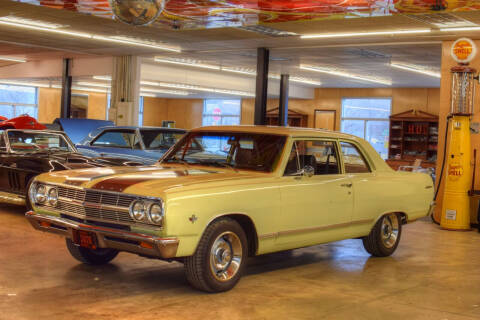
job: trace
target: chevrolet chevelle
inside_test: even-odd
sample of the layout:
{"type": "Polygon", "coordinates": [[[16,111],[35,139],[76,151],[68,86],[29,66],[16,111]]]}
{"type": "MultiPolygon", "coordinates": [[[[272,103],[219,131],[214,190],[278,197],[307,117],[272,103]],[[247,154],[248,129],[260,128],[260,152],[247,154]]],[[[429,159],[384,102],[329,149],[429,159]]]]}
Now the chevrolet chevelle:
{"type": "Polygon", "coordinates": [[[165,154],[157,165],[146,167],[122,167],[83,169],[48,173],[38,176],[31,185],[29,196],[34,209],[25,215],[36,229],[66,236],[66,246],[73,257],[86,264],[102,264],[110,262],[121,251],[134,253],[142,256],[183,262],[188,280],[194,287],[209,292],[229,291],[239,281],[246,264],[247,257],[350,238],[361,238],[366,251],[375,256],[390,256],[397,248],[402,230],[402,225],[427,215],[432,208],[433,181],[426,173],[394,172],[365,140],[346,134],[309,129],[251,126],[221,126],[193,129],[165,154]]]}

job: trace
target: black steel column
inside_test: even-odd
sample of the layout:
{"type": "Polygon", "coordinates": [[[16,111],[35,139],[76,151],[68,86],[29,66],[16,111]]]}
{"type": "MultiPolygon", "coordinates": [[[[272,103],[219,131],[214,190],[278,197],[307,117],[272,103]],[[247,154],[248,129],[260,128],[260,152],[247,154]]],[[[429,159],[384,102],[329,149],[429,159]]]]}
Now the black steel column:
{"type": "Polygon", "coordinates": [[[61,109],[60,118],[70,118],[71,114],[71,96],[72,76],[70,75],[72,59],[64,59],[63,62],[62,83],[61,104],[61,109]]]}
{"type": "Polygon", "coordinates": [[[267,96],[268,82],[269,50],[266,48],[257,48],[257,64],[256,87],[255,105],[254,116],[254,125],[262,125],[266,124],[266,112],[267,96]]]}
{"type": "Polygon", "coordinates": [[[283,74],[281,75],[280,84],[279,107],[279,118],[278,125],[281,126],[287,126],[288,124],[288,107],[289,85],[289,75],[287,74],[283,74]]]}

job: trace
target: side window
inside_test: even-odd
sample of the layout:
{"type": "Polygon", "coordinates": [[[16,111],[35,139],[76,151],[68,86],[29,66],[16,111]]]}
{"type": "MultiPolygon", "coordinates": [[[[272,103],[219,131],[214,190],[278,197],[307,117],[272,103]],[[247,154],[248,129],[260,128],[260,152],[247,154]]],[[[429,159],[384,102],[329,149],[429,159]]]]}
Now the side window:
{"type": "Polygon", "coordinates": [[[140,149],[139,142],[135,133],[131,131],[106,131],[97,138],[91,145],[93,146],[108,147],[127,148],[131,148],[140,149]]]}
{"type": "Polygon", "coordinates": [[[0,132],[0,152],[5,152],[7,151],[6,142],[4,138],[4,136],[3,132],[0,132]]]}
{"type": "Polygon", "coordinates": [[[284,175],[293,175],[298,174],[298,172],[308,166],[313,167],[315,175],[335,174],[339,174],[338,158],[334,142],[317,140],[299,140],[294,142],[285,171],[284,175]]]}
{"type": "Polygon", "coordinates": [[[344,142],[340,142],[344,161],[345,169],[345,173],[363,173],[370,172],[369,167],[363,156],[356,146],[350,143],[344,142]]]}

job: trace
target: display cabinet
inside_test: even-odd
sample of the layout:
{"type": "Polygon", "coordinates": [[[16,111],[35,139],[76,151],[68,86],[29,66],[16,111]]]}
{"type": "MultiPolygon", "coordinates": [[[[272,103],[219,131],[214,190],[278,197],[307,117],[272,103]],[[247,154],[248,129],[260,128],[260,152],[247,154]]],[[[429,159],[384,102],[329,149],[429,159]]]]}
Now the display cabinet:
{"type": "MultiPolygon", "coordinates": [[[[308,115],[299,112],[292,109],[288,109],[288,117],[287,115],[288,126],[297,127],[307,127],[308,121],[308,115]]],[[[266,117],[266,121],[267,125],[277,126],[278,124],[279,112],[278,108],[275,108],[267,110],[266,117]]]]}
{"type": "Polygon", "coordinates": [[[417,159],[422,160],[422,167],[432,167],[436,164],[437,156],[438,130],[438,116],[418,110],[414,109],[390,116],[389,151],[388,163],[394,168],[403,165],[408,165],[417,159]]]}

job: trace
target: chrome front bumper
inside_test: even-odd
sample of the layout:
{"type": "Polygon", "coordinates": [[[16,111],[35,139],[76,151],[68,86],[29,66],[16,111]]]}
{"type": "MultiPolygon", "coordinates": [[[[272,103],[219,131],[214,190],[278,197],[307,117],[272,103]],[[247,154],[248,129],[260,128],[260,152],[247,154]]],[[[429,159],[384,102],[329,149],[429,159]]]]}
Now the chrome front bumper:
{"type": "Polygon", "coordinates": [[[430,205],[430,206],[427,216],[432,216],[434,212],[436,205],[436,201],[432,201],[430,205]]]}
{"type": "Polygon", "coordinates": [[[163,259],[174,258],[176,254],[179,242],[178,238],[161,238],[148,235],[113,229],[104,227],[89,225],[53,216],[39,215],[32,211],[26,212],[26,217],[35,229],[42,231],[58,234],[73,240],[73,230],[80,230],[95,233],[99,248],[110,248],[152,257],[162,258],[163,259]]]}

